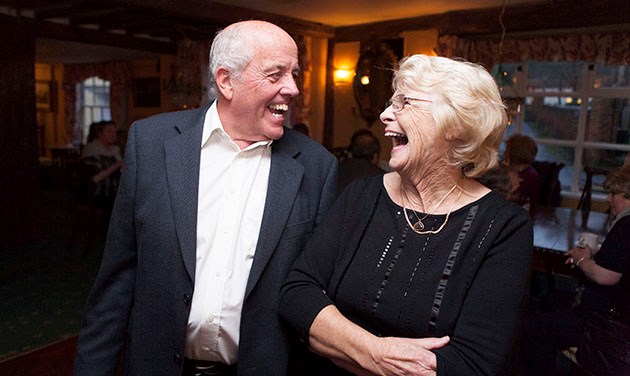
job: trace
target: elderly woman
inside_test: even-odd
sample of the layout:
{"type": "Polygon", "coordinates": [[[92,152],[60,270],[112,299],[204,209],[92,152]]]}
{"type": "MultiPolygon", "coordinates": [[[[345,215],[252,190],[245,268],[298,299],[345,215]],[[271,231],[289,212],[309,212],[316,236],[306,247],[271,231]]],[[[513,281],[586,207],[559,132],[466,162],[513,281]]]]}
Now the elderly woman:
{"type": "Polygon", "coordinates": [[[92,124],[90,131],[89,142],[84,148],[81,155],[81,170],[82,182],[84,186],[82,194],[86,196],[82,198],[87,201],[97,209],[102,210],[105,220],[105,226],[109,224],[109,219],[118,187],[123,162],[120,149],[117,143],[117,125],[112,120],[107,121],[102,121],[92,124]]]}
{"type": "Polygon", "coordinates": [[[338,375],[347,373],[393,375],[452,375],[497,374],[509,352],[532,258],[532,227],[526,211],[474,180],[497,164],[497,147],[505,130],[506,116],[497,87],[488,73],[478,65],[437,57],[415,55],[402,60],[393,80],[394,95],[381,116],[386,135],[393,140],[389,174],[356,181],[345,190],[320,226],[290,273],[282,291],[281,314],[299,333],[313,351],[330,359],[332,363],[322,358],[309,367],[313,374],[338,375]]]}
{"type": "MultiPolygon", "coordinates": [[[[630,240],[630,167],[622,167],[609,172],[603,185],[608,194],[606,199],[610,206],[614,222],[599,251],[592,250],[589,246],[573,248],[567,252],[568,257],[566,263],[571,264],[582,272],[584,276],[583,288],[576,298],[574,304],[570,309],[543,313],[534,316],[528,321],[524,348],[527,371],[527,375],[540,375],[555,371],[556,355],[560,350],[577,345],[582,337],[584,320],[590,312],[615,316],[622,321],[630,324],[630,240]]],[[[599,374],[605,374],[600,370],[599,374]]]]}

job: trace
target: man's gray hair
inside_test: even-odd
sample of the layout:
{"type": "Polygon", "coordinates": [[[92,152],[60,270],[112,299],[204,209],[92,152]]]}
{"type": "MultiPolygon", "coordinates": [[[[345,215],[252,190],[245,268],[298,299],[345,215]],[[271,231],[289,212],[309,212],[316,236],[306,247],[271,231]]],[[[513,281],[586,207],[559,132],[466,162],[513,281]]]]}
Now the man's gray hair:
{"type": "Polygon", "coordinates": [[[212,43],[209,56],[209,95],[211,100],[217,97],[216,77],[215,76],[217,68],[220,66],[227,68],[231,76],[238,79],[246,67],[253,57],[254,53],[252,43],[246,43],[247,34],[242,29],[241,25],[236,24],[219,31],[218,31],[212,43]]]}

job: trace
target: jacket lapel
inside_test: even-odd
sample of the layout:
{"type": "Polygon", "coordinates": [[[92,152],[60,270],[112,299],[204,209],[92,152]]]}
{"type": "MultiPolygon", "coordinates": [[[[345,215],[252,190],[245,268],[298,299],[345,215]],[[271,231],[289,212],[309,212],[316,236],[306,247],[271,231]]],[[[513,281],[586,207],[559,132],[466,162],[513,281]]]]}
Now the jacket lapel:
{"type": "Polygon", "coordinates": [[[283,144],[282,140],[274,141],[271,159],[271,164],[266,202],[256,251],[245,294],[246,299],[259,279],[264,269],[275,250],[287,222],[291,209],[294,204],[304,172],[303,166],[293,158],[300,152],[297,148],[283,144]]]}
{"type": "Polygon", "coordinates": [[[197,119],[190,124],[175,125],[180,134],[168,140],[165,144],[165,150],[166,168],[168,185],[177,236],[184,263],[190,277],[194,282],[195,268],[196,240],[197,209],[201,140],[206,109],[201,109],[197,119]]]}

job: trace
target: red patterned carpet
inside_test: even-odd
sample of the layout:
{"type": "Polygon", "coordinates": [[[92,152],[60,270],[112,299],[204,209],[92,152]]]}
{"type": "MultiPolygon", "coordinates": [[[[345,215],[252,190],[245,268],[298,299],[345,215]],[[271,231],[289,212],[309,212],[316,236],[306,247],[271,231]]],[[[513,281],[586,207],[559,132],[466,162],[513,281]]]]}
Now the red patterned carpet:
{"type": "Polygon", "coordinates": [[[14,376],[68,376],[72,375],[72,368],[76,347],[77,337],[74,336],[18,356],[0,361],[0,375],[14,376]]]}

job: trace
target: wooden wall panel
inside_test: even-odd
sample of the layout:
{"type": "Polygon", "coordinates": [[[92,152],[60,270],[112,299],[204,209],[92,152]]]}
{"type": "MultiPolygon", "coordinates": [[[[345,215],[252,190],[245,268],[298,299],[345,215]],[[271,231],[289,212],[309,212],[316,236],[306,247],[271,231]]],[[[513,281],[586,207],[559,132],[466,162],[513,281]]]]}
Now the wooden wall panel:
{"type": "Polygon", "coordinates": [[[39,198],[38,170],[37,131],[35,112],[34,76],[35,50],[35,36],[30,27],[26,27],[18,21],[4,20],[0,24],[0,89],[0,143],[1,147],[0,172],[0,255],[4,254],[9,248],[32,240],[35,228],[39,198]]]}

